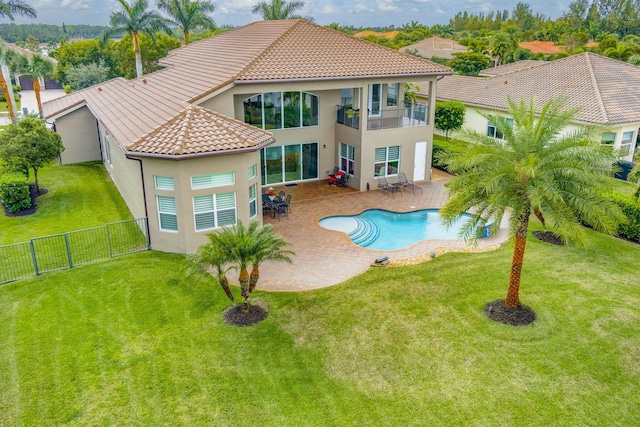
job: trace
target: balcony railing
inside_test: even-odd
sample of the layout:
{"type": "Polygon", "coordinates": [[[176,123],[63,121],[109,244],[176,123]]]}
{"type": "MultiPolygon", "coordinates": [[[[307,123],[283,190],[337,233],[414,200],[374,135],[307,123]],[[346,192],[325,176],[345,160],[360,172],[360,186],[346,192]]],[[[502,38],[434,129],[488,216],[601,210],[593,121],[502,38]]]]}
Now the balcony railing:
{"type": "MultiPolygon", "coordinates": [[[[395,128],[419,126],[427,126],[428,108],[426,104],[408,104],[403,108],[386,110],[382,110],[376,115],[369,114],[367,121],[367,130],[371,130],[395,128]]],[[[348,106],[337,106],[337,122],[357,129],[360,129],[360,111],[352,108],[348,106]]]]}

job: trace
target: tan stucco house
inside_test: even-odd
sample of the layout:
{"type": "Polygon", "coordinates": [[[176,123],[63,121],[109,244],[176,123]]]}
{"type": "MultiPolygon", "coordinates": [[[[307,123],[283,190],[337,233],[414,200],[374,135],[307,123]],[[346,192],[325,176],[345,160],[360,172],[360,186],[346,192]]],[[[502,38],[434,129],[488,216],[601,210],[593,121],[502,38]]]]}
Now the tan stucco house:
{"type": "MultiPolygon", "coordinates": [[[[483,115],[507,115],[507,100],[530,100],[533,96],[539,109],[551,98],[561,95],[566,97],[568,107],[580,107],[578,118],[566,131],[590,124],[601,124],[609,126],[602,135],[602,143],[617,149],[621,160],[632,160],[640,126],[640,67],[588,52],[549,62],[541,61],[524,61],[489,69],[482,72],[485,77],[447,76],[438,81],[437,100],[459,100],[466,106],[464,127],[500,137],[483,115]]],[[[421,91],[419,99],[428,96],[427,92],[421,91]]]]}
{"type": "Polygon", "coordinates": [[[44,104],[45,119],[54,125],[66,148],[61,158],[62,164],[100,159],[135,217],[147,217],[152,249],[175,252],[191,252],[207,240],[205,234],[238,221],[261,220],[261,189],[268,186],[328,179],[324,172],[338,166],[350,175],[348,185],[357,189],[376,188],[376,176],[396,175],[401,170],[416,181],[430,180],[430,171],[436,79],[451,72],[448,68],[301,20],[258,22],[176,49],[160,63],[166,68],[133,80],[117,78],[44,104]],[[427,103],[419,105],[404,105],[404,83],[422,81],[427,103]]]}

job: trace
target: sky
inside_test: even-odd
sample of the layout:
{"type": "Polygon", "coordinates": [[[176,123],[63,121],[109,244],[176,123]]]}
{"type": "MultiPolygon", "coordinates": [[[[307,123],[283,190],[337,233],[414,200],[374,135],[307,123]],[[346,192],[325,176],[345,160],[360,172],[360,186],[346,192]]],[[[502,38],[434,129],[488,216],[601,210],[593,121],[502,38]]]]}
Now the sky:
{"type": "MultiPolygon", "coordinates": [[[[316,23],[325,25],[336,22],[342,25],[351,25],[356,27],[399,26],[415,21],[426,26],[432,26],[436,24],[446,25],[457,12],[480,13],[506,9],[511,11],[519,0],[488,1],[482,0],[324,0],[303,0],[305,5],[299,14],[313,18],[316,23]]],[[[120,7],[116,0],[25,0],[37,10],[39,16],[35,19],[16,18],[14,23],[73,24],[108,25],[109,14],[120,7]]],[[[261,20],[261,15],[251,13],[252,7],[260,0],[214,0],[215,10],[212,15],[217,25],[229,25],[238,26],[261,20]]],[[[554,19],[563,14],[571,0],[541,0],[534,2],[521,0],[529,4],[533,13],[540,13],[554,19]]],[[[1,18],[0,22],[6,23],[10,22],[8,18],[1,18]]],[[[155,6],[156,0],[148,0],[151,5],[155,6]]]]}

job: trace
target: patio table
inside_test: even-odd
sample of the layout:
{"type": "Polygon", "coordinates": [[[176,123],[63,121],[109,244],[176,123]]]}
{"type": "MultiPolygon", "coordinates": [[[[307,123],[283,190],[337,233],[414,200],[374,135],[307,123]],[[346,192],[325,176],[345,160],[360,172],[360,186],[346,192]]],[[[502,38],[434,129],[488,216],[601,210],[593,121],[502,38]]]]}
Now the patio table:
{"type": "Polygon", "coordinates": [[[283,212],[288,215],[287,209],[288,205],[286,201],[278,199],[271,200],[268,194],[263,194],[262,197],[263,206],[267,206],[267,209],[271,210],[273,214],[273,218],[275,219],[276,213],[283,212]]]}

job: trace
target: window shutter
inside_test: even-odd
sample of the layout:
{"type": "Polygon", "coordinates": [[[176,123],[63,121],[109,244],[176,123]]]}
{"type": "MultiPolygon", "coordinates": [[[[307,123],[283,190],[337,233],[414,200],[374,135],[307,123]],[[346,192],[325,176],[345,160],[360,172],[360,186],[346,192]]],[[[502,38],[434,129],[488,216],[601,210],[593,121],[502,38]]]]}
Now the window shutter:
{"type": "Polygon", "coordinates": [[[388,147],[389,151],[388,159],[391,161],[395,160],[399,160],[400,154],[400,146],[391,146],[393,147],[388,147]]]}
{"type": "Polygon", "coordinates": [[[157,189],[170,190],[174,190],[174,181],[173,177],[163,176],[155,176],[155,185],[157,189]]]}
{"type": "Polygon", "coordinates": [[[214,210],[213,199],[212,195],[208,195],[204,196],[198,196],[193,198],[194,204],[194,212],[197,213],[212,211],[214,210]]]}
{"type": "Polygon", "coordinates": [[[158,207],[159,211],[165,212],[168,213],[176,213],[176,204],[175,199],[174,197],[158,196],[157,197],[158,203],[158,207]]]}
{"type": "Polygon", "coordinates": [[[384,162],[386,161],[386,148],[376,148],[375,151],[375,163],[384,162]]]}

